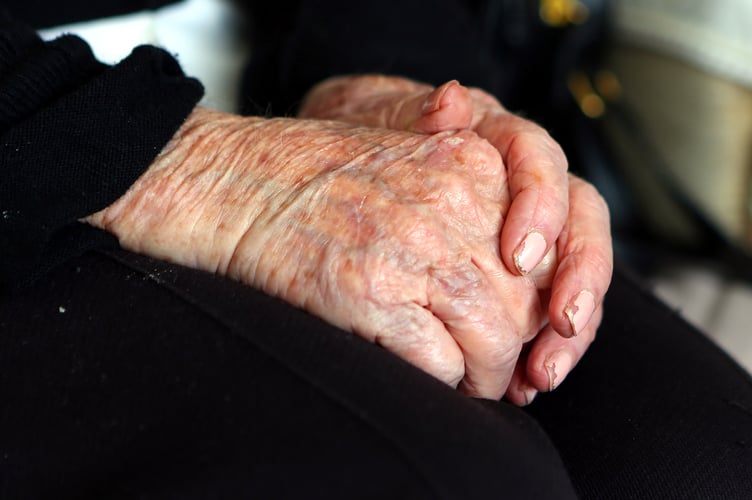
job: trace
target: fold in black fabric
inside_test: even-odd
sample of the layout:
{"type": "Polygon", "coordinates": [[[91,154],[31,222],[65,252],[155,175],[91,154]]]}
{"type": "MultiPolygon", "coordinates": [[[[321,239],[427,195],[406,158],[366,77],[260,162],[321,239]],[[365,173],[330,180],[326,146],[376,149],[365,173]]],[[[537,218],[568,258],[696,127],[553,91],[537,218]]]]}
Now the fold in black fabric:
{"type": "Polygon", "coordinates": [[[505,404],[491,411],[383,349],[336,328],[262,292],[218,276],[118,251],[110,253],[90,252],[57,267],[38,282],[0,304],[0,366],[13,368],[0,370],[0,499],[157,499],[161,500],[254,499],[575,499],[572,486],[557,453],[539,426],[519,409],[505,404]]]}

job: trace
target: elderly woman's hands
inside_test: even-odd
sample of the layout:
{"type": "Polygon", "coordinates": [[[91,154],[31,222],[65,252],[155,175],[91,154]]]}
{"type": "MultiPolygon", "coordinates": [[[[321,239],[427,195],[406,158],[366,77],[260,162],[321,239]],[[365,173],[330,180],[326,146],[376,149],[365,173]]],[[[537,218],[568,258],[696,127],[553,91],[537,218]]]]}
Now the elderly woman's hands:
{"type": "Polygon", "coordinates": [[[197,109],[149,169],[119,201],[86,220],[117,235],[124,248],[236,278],[303,308],[336,325],[383,346],[440,379],[475,396],[499,398],[507,391],[523,344],[533,338],[546,322],[545,308],[533,278],[510,272],[500,258],[499,237],[510,199],[506,171],[497,150],[472,132],[446,132],[430,135],[358,127],[326,121],[246,118],[197,109]]]}
{"type": "Polygon", "coordinates": [[[602,316],[601,304],[610,280],[612,269],[612,255],[608,211],[601,197],[591,185],[567,173],[567,162],[561,150],[545,131],[536,125],[506,111],[496,99],[479,89],[468,89],[455,82],[449,82],[437,88],[402,78],[378,75],[331,78],[312,89],[301,107],[300,117],[337,119],[352,123],[430,133],[448,130],[470,129],[487,139],[499,150],[506,165],[512,201],[501,234],[500,245],[502,257],[510,270],[537,278],[540,288],[546,288],[550,285],[548,269],[553,261],[556,269],[549,307],[550,323],[531,344],[519,364],[506,396],[518,404],[528,403],[537,390],[550,390],[557,386],[582,356],[594,337],[602,316]]]}

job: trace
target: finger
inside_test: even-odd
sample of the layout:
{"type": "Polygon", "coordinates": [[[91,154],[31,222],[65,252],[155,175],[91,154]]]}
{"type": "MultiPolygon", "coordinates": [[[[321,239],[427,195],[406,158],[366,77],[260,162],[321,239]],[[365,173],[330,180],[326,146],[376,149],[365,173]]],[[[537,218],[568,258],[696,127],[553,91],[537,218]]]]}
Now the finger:
{"type": "Polygon", "coordinates": [[[427,95],[419,94],[409,99],[398,115],[396,120],[391,124],[391,128],[401,129],[421,133],[435,133],[452,130],[465,129],[469,127],[473,116],[472,101],[467,88],[461,85],[454,79],[438,87],[427,95]]]}
{"type": "Polygon", "coordinates": [[[502,232],[500,245],[503,260],[510,271],[524,275],[534,270],[556,241],[567,218],[568,202],[567,161],[561,149],[545,130],[531,122],[500,109],[487,113],[477,126],[476,131],[491,142],[500,152],[507,169],[510,194],[512,199],[502,232]]]}
{"type": "Polygon", "coordinates": [[[525,406],[531,404],[539,392],[528,380],[527,374],[527,370],[530,342],[523,347],[523,351],[518,360],[515,367],[512,378],[504,397],[508,401],[513,404],[519,406],[525,406]]]}
{"type": "Polygon", "coordinates": [[[574,176],[570,176],[570,215],[558,243],[558,252],[559,264],[553,282],[549,307],[549,320],[555,331],[566,337],[577,335],[586,327],[592,314],[601,304],[610,282],[613,269],[613,255],[608,210],[606,203],[592,185],[574,176]]]}
{"type": "Polygon", "coordinates": [[[566,339],[560,336],[549,324],[533,341],[528,354],[525,376],[515,388],[518,392],[531,388],[543,392],[551,391],[558,387],[581,359],[595,338],[597,330],[603,315],[603,310],[600,306],[594,313],[592,319],[581,332],[578,336],[566,339]]]}
{"type": "Polygon", "coordinates": [[[445,383],[456,388],[465,374],[465,363],[462,350],[440,320],[424,307],[414,303],[410,303],[397,307],[391,311],[369,315],[373,320],[363,327],[370,331],[363,331],[356,327],[355,332],[366,338],[372,338],[374,342],[445,383]]]}
{"type": "Polygon", "coordinates": [[[403,78],[369,74],[354,76],[334,77],[317,84],[305,97],[298,111],[298,118],[333,119],[366,126],[386,127],[388,119],[395,109],[397,104],[407,96],[420,95],[424,97],[433,90],[433,86],[403,78]]]}
{"type": "Polygon", "coordinates": [[[299,112],[300,118],[318,118],[335,119],[358,125],[385,128],[431,134],[439,132],[469,128],[473,115],[473,103],[467,88],[452,80],[436,88],[420,83],[402,79],[370,75],[361,77],[335,79],[321,84],[306,98],[299,112]]]}
{"type": "Polygon", "coordinates": [[[465,375],[458,387],[470,396],[492,399],[500,399],[509,384],[522,344],[519,329],[504,312],[506,307],[484,274],[472,263],[459,269],[437,269],[432,271],[428,288],[429,308],[443,323],[462,351],[465,363],[465,375]]]}
{"type": "Polygon", "coordinates": [[[468,128],[472,119],[472,102],[467,88],[453,80],[433,89],[423,89],[410,91],[402,90],[385,90],[367,95],[361,93],[358,104],[350,104],[346,113],[339,113],[336,118],[353,124],[430,134],[434,133],[468,128]]]}

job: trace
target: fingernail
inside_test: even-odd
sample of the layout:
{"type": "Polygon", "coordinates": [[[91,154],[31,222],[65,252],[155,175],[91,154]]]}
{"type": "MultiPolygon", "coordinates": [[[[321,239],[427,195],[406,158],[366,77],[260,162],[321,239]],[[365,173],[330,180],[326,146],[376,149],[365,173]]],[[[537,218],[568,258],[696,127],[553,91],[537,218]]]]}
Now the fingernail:
{"type": "Polygon", "coordinates": [[[422,114],[426,115],[438,111],[441,107],[441,102],[447,90],[451,87],[459,84],[458,80],[451,80],[431,92],[424,103],[421,110],[422,114]]]}
{"type": "Polygon", "coordinates": [[[524,404],[528,405],[531,404],[539,392],[534,388],[530,387],[523,386],[521,389],[524,395],[526,403],[524,404]]]}
{"type": "Polygon", "coordinates": [[[588,323],[595,309],[595,302],[594,295],[587,290],[583,290],[576,295],[565,308],[564,312],[569,321],[572,332],[572,335],[577,335],[588,323]]]}
{"type": "Polygon", "coordinates": [[[534,231],[529,233],[517,248],[514,254],[514,261],[519,273],[525,275],[532,271],[539,263],[545,255],[547,245],[544,236],[538,232],[534,231]]]}
{"type": "Polygon", "coordinates": [[[549,379],[549,390],[552,391],[561,384],[561,383],[566,377],[572,367],[572,357],[567,351],[558,351],[550,355],[545,364],[545,368],[549,379]]]}

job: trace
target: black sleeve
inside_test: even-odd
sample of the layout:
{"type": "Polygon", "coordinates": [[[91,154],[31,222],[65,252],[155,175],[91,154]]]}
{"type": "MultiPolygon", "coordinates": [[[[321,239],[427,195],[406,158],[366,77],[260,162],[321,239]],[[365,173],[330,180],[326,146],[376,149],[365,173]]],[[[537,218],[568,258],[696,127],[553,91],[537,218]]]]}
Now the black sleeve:
{"type": "Polygon", "coordinates": [[[203,90],[196,80],[185,77],[176,61],[164,51],[153,47],[140,47],[118,65],[110,67],[97,62],[86,43],[74,36],[65,36],[51,42],[42,42],[34,31],[18,22],[0,8],[0,292],[26,284],[68,258],[113,239],[77,220],[107,206],[119,198],[143,172],[179,127],[201,97],[203,90]]]}
{"type": "Polygon", "coordinates": [[[459,79],[463,84],[482,87],[498,95],[503,95],[512,77],[500,68],[489,51],[479,3],[459,0],[438,0],[434,2],[406,2],[402,0],[359,1],[351,0],[278,0],[274,2],[255,0],[239,0],[249,9],[251,22],[252,56],[244,84],[244,113],[292,114],[309,88],[323,79],[335,75],[376,72],[409,77],[437,85],[452,79],[459,79]]]}

